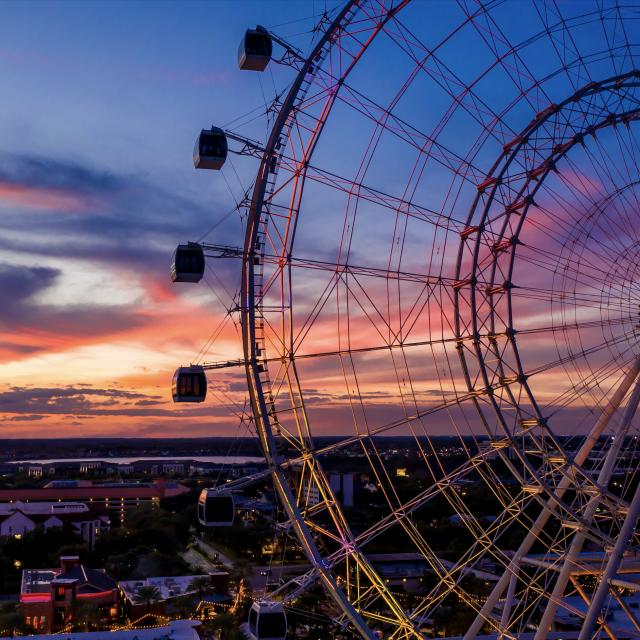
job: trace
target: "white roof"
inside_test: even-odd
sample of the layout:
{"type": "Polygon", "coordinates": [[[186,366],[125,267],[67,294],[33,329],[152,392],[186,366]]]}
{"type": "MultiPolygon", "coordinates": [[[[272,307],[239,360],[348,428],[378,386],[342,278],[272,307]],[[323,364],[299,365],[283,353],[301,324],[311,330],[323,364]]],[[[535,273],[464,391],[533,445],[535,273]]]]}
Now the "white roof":
{"type": "Polygon", "coordinates": [[[19,510],[26,514],[39,515],[62,513],[83,513],[89,510],[88,506],[84,503],[80,502],[28,502],[17,501],[11,502],[0,503],[0,515],[7,515],[19,510]]]}
{"type": "Polygon", "coordinates": [[[140,587],[152,586],[157,588],[160,593],[160,599],[164,600],[182,595],[186,593],[194,593],[195,589],[188,589],[193,580],[200,578],[209,579],[209,575],[203,575],[174,576],[164,577],[151,577],[146,579],[122,581],[117,584],[129,600],[133,601],[135,594],[140,587]]]}
{"type": "MultiPolygon", "coordinates": [[[[173,620],[166,626],[147,629],[136,629],[116,631],[76,632],[60,634],[21,636],[21,638],[31,638],[35,640],[148,640],[158,640],[170,638],[172,640],[200,640],[196,629],[201,623],[196,620],[173,620]]],[[[8,637],[1,637],[0,640],[15,640],[8,637]]]]}

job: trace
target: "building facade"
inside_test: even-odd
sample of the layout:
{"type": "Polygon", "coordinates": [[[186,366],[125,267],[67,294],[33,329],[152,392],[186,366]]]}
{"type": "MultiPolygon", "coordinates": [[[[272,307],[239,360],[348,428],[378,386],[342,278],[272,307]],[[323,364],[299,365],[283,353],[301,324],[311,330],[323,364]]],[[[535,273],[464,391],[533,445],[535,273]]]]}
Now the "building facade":
{"type": "Polygon", "coordinates": [[[167,481],[161,478],[153,482],[112,482],[96,483],[86,480],[53,480],[42,488],[20,489],[0,489],[0,504],[20,501],[24,503],[59,501],[79,501],[103,507],[115,523],[123,523],[129,510],[136,507],[146,505],[158,508],[161,499],[178,495],[188,492],[189,488],[177,482],[167,481]]]}
{"type": "Polygon", "coordinates": [[[90,604],[96,607],[102,619],[106,621],[116,619],[118,612],[118,594],[116,582],[103,571],[89,568],[80,564],[78,556],[61,556],[60,567],[53,569],[24,569],[22,578],[20,598],[20,612],[27,626],[38,632],[47,633],[59,631],[72,622],[80,605],[90,604]]]}
{"type": "Polygon", "coordinates": [[[110,521],[105,509],[98,505],[88,505],[84,503],[72,502],[41,502],[27,503],[20,501],[6,503],[0,503],[0,537],[19,537],[40,527],[47,529],[56,527],[68,529],[82,538],[89,548],[93,548],[97,540],[110,526],[110,521]]]}

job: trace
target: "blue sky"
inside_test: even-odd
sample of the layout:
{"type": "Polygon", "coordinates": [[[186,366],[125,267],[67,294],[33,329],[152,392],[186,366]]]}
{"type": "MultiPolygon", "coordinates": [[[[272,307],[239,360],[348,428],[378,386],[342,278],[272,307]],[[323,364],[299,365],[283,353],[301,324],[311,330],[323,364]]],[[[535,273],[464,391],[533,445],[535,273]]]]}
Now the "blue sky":
{"type": "MultiPolygon", "coordinates": [[[[181,311],[201,316],[197,329],[176,336],[176,297],[163,307],[161,297],[169,295],[167,273],[171,253],[177,242],[198,238],[228,210],[243,190],[232,172],[230,187],[209,172],[194,172],[191,158],[194,140],[201,127],[230,122],[274,97],[274,83],[283,84],[279,68],[261,78],[238,71],[236,58],[239,40],[247,26],[279,24],[293,42],[308,47],[309,31],[325,2],[5,2],[0,9],[0,175],[7,191],[1,205],[4,221],[0,249],[4,309],[3,378],[7,394],[21,394],[27,388],[42,389],[34,397],[54,397],[55,411],[74,421],[88,407],[86,394],[78,393],[78,384],[95,385],[105,403],[132,377],[158,372],[145,391],[166,401],[168,368],[188,360],[207,339],[221,306],[209,290],[181,311]],[[164,359],[148,350],[168,352],[164,359]],[[62,398],[70,398],[76,403],[63,406],[62,398]]],[[[21,395],[6,395],[5,435],[36,432],[45,417],[21,395]],[[13,401],[19,396],[23,409],[13,401]]],[[[239,243],[240,224],[232,220],[215,240],[239,243]]],[[[236,165],[240,180],[247,187],[256,167],[254,160],[236,165]]],[[[264,117],[250,133],[264,136],[264,117]]]]}
{"type": "MultiPolygon", "coordinates": [[[[0,411],[4,436],[60,432],[92,434],[228,433],[237,404],[244,401],[244,377],[238,370],[211,382],[212,401],[197,408],[173,407],[168,394],[171,369],[194,359],[233,303],[221,283],[233,294],[238,284],[238,263],[218,261],[210,265],[207,287],[171,287],[167,277],[170,255],[177,242],[198,239],[229,211],[256,174],[257,159],[230,157],[222,173],[194,171],[191,158],[195,135],[210,124],[234,128],[259,141],[267,135],[266,104],[294,78],[292,69],[272,64],[265,74],[238,71],[236,56],[244,28],[263,24],[307,52],[312,44],[311,28],[325,9],[335,10],[339,3],[318,0],[258,2],[4,2],[0,7],[0,289],[0,411]]],[[[550,36],[542,29],[558,19],[535,3],[497,3],[471,23],[465,13],[478,7],[472,2],[414,2],[369,47],[339,95],[313,157],[313,164],[397,197],[407,193],[421,206],[465,221],[482,179],[509,140],[552,102],[561,102],[590,80],[603,79],[634,67],[636,20],[629,16],[626,26],[632,46],[610,55],[607,47],[626,46],[614,13],[570,24],[574,45],[587,60],[578,64],[559,27],[550,36]],[[376,120],[389,103],[394,115],[378,138],[376,120]],[[423,67],[415,61],[432,47],[423,67]]],[[[411,217],[402,236],[394,208],[361,200],[351,233],[351,259],[370,266],[453,275],[459,240],[458,231],[411,217]]],[[[571,199],[570,216],[633,180],[636,148],[622,126],[599,137],[589,153],[575,152],[560,173],[549,178],[540,201],[554,203],[560,191],[571,199]],[[617,154],[624,147],[624,162],[594,164],[589,154],[617,154]]],[[[296,242],[299,254],[335,260],[350,203],[344,192],[312,176],[307,182],[296,242]]],[[[419,314],[420,288],[404,283],[402,313],[395,313],[392,290],[372,280],[365,286],[371,300],[349,312],[361,322],[353,340],[374,345],[381,337],[368,316],[386,307],[390,326],[411,307],[416,334],[451,331],[451,301],[431,301],[419,314]]],[[[362,392],[383,400],[373,405],[378,419],[401,413],[402,383],[392,363],[363,358],[362,392]]],[[[350,383],[340,377],[340,363],[314,362],[305,368],[307,389],[325,414],[327,398],[345,402],[350,383]]],[[[591,334],[575,335],[562,344],[551,334],[524,343],[532,368],[542,369],[578,341],[602,339],[591,334]]],[[[445,391],[439,389],[441,364],[418,356],[413,371],[426,399],[460,386],[460,373],[449,372],[445,391]]],[[[306,348],[319,350],[340,340],[335,298],[310,333],[306,348]]],[[[295,280],[296,309],[304,319],[327,281],[300,271],[295,280]]],[[[236,325],[228,320],[206,360],[236,359],[241,354],[236,325]]],[[[238,246],[242,237],[241,219],[235,213],[207,239],[238,246]]],[[[522,317],[531,326],[556,321],[551,303],[540,310],[524,299],[522,317]]],[[[567,377],[561,369],[549,373],[538,392],[553,402],[552,387],[567,377]]],[[[342,433],[353,428],[343,421],[324,417],[317,422],[342,433]]],[[[539,223],[557,229],[556,212],[538,211],[539,223]]],[[[564,237],[538,237],[537,241],[561,248],[564,237]]],[[[575,361],[576,380],[595,363],[575,361]]],[[[561,6],[567,19],[584,5],[567,3],[561,6]]]]}

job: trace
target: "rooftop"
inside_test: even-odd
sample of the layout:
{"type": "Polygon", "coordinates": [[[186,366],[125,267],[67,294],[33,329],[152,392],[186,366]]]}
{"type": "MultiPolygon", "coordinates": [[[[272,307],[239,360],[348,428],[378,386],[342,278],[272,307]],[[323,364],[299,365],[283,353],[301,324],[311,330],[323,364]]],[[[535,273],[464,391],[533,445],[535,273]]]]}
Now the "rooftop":
{"type": "Polygon", "coordinates": [[[34,500],[41,501],[103,499],[115,500],[128,498],[147,499],[169,497],[188,492],[189,488],[177,482],[169,482],[161,479],[151,483],[91,483],[86,481],[53,481],[42,488],[18,489],[0,489],[0,502],[23,501],[34,500]]]}
{"type": "Polygon", "coordinates": [[[211,574],[203,575],[172,576],[166,577],[154,577],[138,580],[121,581],[117,584],[126,597],[133,602],[136,593],[139,588],[149,586],[155,587],[159,590],[161,599],[165,600],[182,595],[195,592],[197,590],[189,588],[192,582],[196,579],[202,578],[209,579],[211,574]]]}
{"type": "MultiPolygon", "coordinates": [[[[175,620],[165,626],[146,629],[136,629],[116,631],[78,632],[51,635],[21,636],[23,638],[34,638],[38,640],[200,640],[196,628],[200,625],[200,621],[190,620],[175,620]]],[[[0,637],[0,640],[14,640],[9,638],[0,637]]]]}
{"type": "Polygon", "coordinates": [[[56,569],[23,569],[20,601],[37,601],[38,597],[50,597],[52,584],[77,584],[77,597],[95,597],[91,594],[100,594],[116,589],[116,582],[103,571],[89,568],[81,564],[74,566],[65,565],[65,562],[76,561],[77,557],[61,557],[61,567],[56,569]]]}
{"type": "Polygon", "coordinates": [[[14,502],[4,503],[0,503],[0,516],[10,514],[18,510],[26,515],[70,513],[75,513],[88,512],[89,508],[85,503],[79,502],[43,502],[29,503],[18,500],[14,502]]]}

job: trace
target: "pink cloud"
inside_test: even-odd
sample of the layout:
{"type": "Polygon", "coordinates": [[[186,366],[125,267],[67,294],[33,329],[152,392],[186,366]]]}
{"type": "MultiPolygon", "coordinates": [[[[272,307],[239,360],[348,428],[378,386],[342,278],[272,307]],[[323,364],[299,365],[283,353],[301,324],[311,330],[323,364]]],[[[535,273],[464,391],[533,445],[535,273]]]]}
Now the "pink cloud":
{"type": "Polygon", "coordinates": [[[0,183],[0,205],[4,204],[33,209],[64,211],[74,213],[85,210],[89,205],[88,199],[69,190],[58,188],[36,187],[4,181],[0,183]]]}

